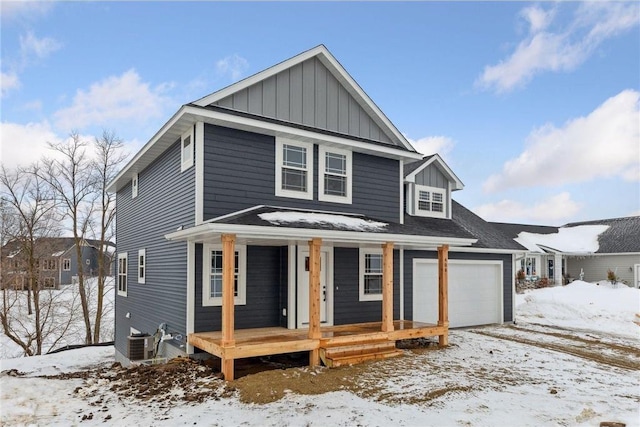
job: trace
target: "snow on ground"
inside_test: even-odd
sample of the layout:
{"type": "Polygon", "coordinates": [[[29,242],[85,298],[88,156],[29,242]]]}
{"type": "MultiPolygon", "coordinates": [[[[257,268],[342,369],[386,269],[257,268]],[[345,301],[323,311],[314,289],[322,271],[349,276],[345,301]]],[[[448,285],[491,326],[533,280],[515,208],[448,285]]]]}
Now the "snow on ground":
{"type": "MultiPolygon", "coordinates": [[[[594,331],[616,333],[618,347],[624,347],[636,369],[618,367],[574,355],[485,335],[513,329],[507,325],[452,331],[447,349],[407,351],[406,356],[369,364],[366,370],[343,367],[343,373],[358,372],[359,391],[338,391],[315,395],[302,395],[291,392],[281,399],[268,404],[242,403],[236,395],[207,400],[202,403],[153,403],[115,394],[106,382],[89,379],[47,379],[36,376],[67,371],[81,371],[90,366],[109,366],[113,361],[113,348],[90,348],[37,357],[3,360],[0,367],[0,425],[133,425],[148,426],[203,425],[214,426],[247,425],[436,426],[514,425],[523,426],[596,426],[603,421],[623,422],[628,426],[640,426],[640,362],[638,355],[640,329],[628,316],[638,310],[640,290],[578,282],[565,287],[536,290],[517,298],[518,333],[526,321],[594,331]]],[[[271,375],[294,375],[309,368],[295,368],[300,370],[273,371],[271,375]]],[[[538,344],[560,339],[539,333],[535,335],[538,344]]],[[[316,381],[322,382],[325,370],[319,368],[316,381]]]]}

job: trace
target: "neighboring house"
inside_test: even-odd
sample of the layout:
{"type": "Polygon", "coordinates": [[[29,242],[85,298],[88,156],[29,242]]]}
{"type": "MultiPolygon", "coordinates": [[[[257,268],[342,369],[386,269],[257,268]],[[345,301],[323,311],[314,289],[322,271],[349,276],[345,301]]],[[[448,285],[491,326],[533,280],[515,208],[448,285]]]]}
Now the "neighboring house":
{"type": "MultiPolygon", "coordinates": [[[[525,249],[451,199],[452,192],[464,188],[460,180],[437,154],[423,159],[323,45],[317,47],[180,108],[116,177],[108,189],[117,193],[117,278],[115,347],[117,359],[126,363],[136,334],[170,333],[163,350],[167,357],[206,351],[221,358],[225,378],[232,378],[234,358],[309,350],[312,364],[320,359],[335,367],[340,359],[329,355],[340,339],[363,343],[345,335],[362,333],[361,340],[392,342],[403,337],[438,336],[446,344],[448,327],[513,321],[514,256],[525,249]]],[[[377,358],[394,353],[389,348],[377,358]]]]}
{"type": "Polygon", "coordinates": [[[503,232],[528,249],[527,253],[518,260],[517,267],[534,280],[538,278],[549,278],[556,284],[580,278],[594,282],[607,279],[607,271],[612,270],[619,280],[635,287],[640,287],[640,216],[571,223],[558,227],[497,223],[492,223],[503,232]],[[561,265],[560,269],[555,267],[561,265]]]}
{"type": "MultiPolygon", "coordinates": [[[[82,259],[78,261],[74,238],[60,237],[38,238],[33,246],[38,270],[38,278],[41,288],[58,289],[60,285],[71,284],[78,275],[78,271],[82,267],[84,274],[88,276],[94,276],[98,274],[99,240],[84,240],[82,244],[82,259]]],[[[6,243],[2,248],[3,286],[19,289],[25,289],[27,285],[27,259],[21,242],[13,240],[6,243]]],[[[109,272],[111,268],[111,260],[115,247],[110,241],[105,247],[105,265],[109,272]]]]}

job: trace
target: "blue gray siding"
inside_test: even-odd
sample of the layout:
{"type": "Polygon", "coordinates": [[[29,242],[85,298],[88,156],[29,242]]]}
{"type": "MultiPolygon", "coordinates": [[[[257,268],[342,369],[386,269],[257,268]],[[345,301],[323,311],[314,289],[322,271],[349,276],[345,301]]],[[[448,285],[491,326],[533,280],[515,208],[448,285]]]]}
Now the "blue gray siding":
{"type": "MultiPolygon", "coordinates": [[[[83,273],[88,276],[96,276],[98,273],[98,251],[95,247],[85,246],[82,247],[82,259],[80,263],[78,263],[75,246],[74,246],[68,250],[59,258],[60,278],[60,284],[72,284],[72,276],[77,276],[81,266],[83,269],[83,273]],[[62,270],[63,262],[64,259],[70,259],[70,270],[66,271],[62,270]],[[89,260],[89,265],[86,264],[86,260],[89,260]]],[[[105,262],[108,266],[109,258],[105,262]]],[[[106,274],[110,275],[111,271],[106,274]]]]}
{"type": "Polygon", "coordinates": [[[317,145],[314,154],[314,200],[275,197],[275,137],[209,125],[205,125],[204,158],[204,220],[258,205],[271,205],[298,208],[328,210],[363,214],[386,221],[399,222],[399,161],[353,152],[352,164],[353,176],[353,196],[351,205],[318,201],[318,165],[317,145]]]}
{"type": "Polygon", "coordinates": [[[218,101],[214,105],[254,114],[341,133],[391,144],[391,140],[345,88],[317,58],[312,58],[218,101]]]}
{"type": "Polygon", "coordinates": [[[180,226],[188,227],[194,225],[195,168],[191,167],[184,172],[180,172],[180,144],[177,140],[172,146],[144,170],[139,173],[139,192],[135,199],[131,199],[131,185],[124,186],[117,194],[117,253],[127,252],[128,258],[128,297],[116,296],[116,315],[115,347],[121,353],[126,355],[127,338],[132,327],[144,333],[154,333],[161,323],[167,323],[168,332],[186,334],[187,242],[168,242],[163,235],[176,230],[180,226]],[[146,284],[137,284],[138,249],[146,249],[146,284]],[[132,313],[130,318],[126,318],[126,312],[132,313]]]}
{"type": "MultiPolygon", "coordinates": [[[[334,248],[334,325],[368,322],[378,322],[382,320],[382,301],[359,301],[359,248],[334,248]]],[[[398,251],[394,251],[394,319],[399,319],[399,297],[400,293],[399,278],[399,258],[398,251]]]]}
{"type": "MultiPolygon", "coordinates": [[[[503,321],[508,322],[513,321],[513,288],[512,259],[511,255],[479,253],[471,253],[449,252],[449,259],[470,260],[498,260],[503,262],[503,321]]],[[[429,251],[405,251],[404,256],[404,273],[405,287],[404,289],[405,319],[409,320],[413,320],[413,258],[437,259],[437,252],[429,251]]]]}
{"type": "MultiPolygon", "coordinates": [[[[282,308],[286,308],[286,300],[281,302],[281,285],[287,281],[286,258],[286,248],[263,246],[248,246],[247,250],[246,297],[246,305],[235,305],[235,329],[281,326],[281,318],[282,308]],[[285,264],[281,263],[284,255],[285,264]]],[[[195,332],[221,330],[221,307],[202,306],[203,272],[203,247],[199,243],[196,247],[195,274],[196,279],[195,302],[195,332]]]]}

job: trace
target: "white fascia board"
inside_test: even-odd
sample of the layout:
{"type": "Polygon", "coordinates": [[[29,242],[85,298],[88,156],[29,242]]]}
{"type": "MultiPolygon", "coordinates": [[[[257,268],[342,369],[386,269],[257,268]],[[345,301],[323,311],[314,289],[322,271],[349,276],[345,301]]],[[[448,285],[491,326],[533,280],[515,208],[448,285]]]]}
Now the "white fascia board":
{"type": "Polygon", "coordinates": [[[291,240],[321,238],[327,241],[339,243],[363,243],[380,244],[386,242],[393,242],[399,245],[438,246],[442,245],[459,246],[466,246],[475,243],[478,239],[448,238],[395,234],[371,233],[352,231],[343,231],[263,226],[251,226],[235,224],[214,224],[210,223],[171,233],[164,236],[167,240],[178,241],[206,239],[207,235],[224,234],[235,234],[239,238],[263,239],[272,240],[276,238],[288,241],[291,240]]]}
{"type": "Polygon", "coordinates": [[[464,184],[462,182],[453,171],[439,155],[440,154],[434,153],[431,158],[412,172],[405,177],[405,181],[415,183],[415,176],[428,166],[436,161],[446,174],[449,175],[450,180],[456,184],[452,190],[461,190],[464,188],[464,184]]]}
{"type": "Polygon", "coordinates": [[[449,250],[451,252],[477,253],[505,254],[512,254],[514,255],[525,254],[528,252],[524,250],[510,249],[495,249],[487,248],[465,247],[450,247],[449,250]]]}

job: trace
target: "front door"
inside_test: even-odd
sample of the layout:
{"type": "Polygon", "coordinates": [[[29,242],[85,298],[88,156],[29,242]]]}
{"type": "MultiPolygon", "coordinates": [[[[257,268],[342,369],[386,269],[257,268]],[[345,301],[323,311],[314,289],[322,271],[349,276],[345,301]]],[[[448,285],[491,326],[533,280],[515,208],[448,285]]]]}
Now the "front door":
{"type": "MultiPolygon", "coordinates": [[[[297,288],[297,328],[308,327],[309,321],[309,251],[304,249],[298,251],[297,288]]],[[[322,325],[328,325],[332,324],[332,304],[331,269],[329,251],[328,249],[321,249],[320,284],[320,320],[322,325]]]]}

